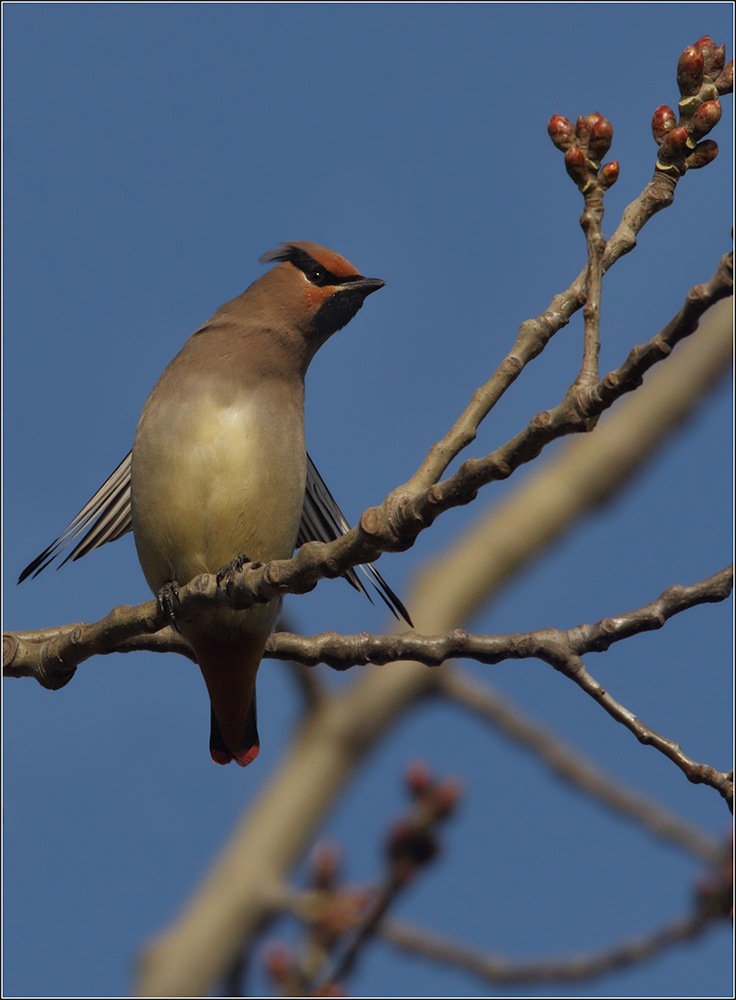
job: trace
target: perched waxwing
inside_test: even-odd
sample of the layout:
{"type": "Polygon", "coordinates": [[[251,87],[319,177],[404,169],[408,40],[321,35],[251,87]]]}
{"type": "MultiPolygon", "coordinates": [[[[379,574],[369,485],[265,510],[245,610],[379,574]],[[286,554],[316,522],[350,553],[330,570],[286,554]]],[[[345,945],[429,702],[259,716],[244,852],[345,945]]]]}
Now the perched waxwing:
{"type": "MultiPolygon", "coordinates": [[[[313,242],[297,241],[282,244],[260,259],[277,264],[240,295],[219,308],[189,339],[161,376],[143,408],[131,452],[56,541],[24,570],[18,582],[40,571],[82,533],[86,532],[65,560],[75,559],[132,529],[140,563],[149,586],[156,595],[171,583],[186,583],[199,573],[216,573],[243,554],[262,562],[290,557],[296,545],[311,540],[331,541],[350,528],[304,449],[304,376],[317,349],[354,317],[368,295],[384,286],[382,280],[365,278],[342,256],[313,242]]],[[[210,752],[214,762],[247,765],[259,754],[255,696],[255,675],[279,610],[279,600],[243,611],[215,608],[190,621],[178,616],[175,624],[193,648],[211,700],[210,752]]],[[[409,620],[406,610],[372,565],[360,568],[392,610],[409,620]]],[[[345,574],[351,584],[367,594],[357,573],[345,574]]]]}

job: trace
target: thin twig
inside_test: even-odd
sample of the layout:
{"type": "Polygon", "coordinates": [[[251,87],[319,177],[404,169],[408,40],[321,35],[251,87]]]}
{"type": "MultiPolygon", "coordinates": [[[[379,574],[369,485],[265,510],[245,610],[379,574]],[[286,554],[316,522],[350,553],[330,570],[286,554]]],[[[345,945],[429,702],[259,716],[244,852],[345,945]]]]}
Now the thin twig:
{"type": "MultiPolygon", "coordinates": [[[[401,494],[427,490],[438,480],[455,457],[474,440],[479,426],[528,363],[540,354],[554,334],[568,324],[572,316],[586,303],[587,266],[566,290],[554,296],[545,312],[522,323],[513,346],[490,379],[475,391],[470,403],[444,438],[432,446],[427,456],[410,480],[394,493],[401,494]]],[[[672,203],[677,179],[656,172],[645,189],[625,210],[618,228],[606,245],[601,264],[603,274],[636,246],[636,237],[647,222],[658,212],[672,203]]]]}
{"type": "Polygon", "coordinates": [[[562,656],[550,651],[541,657],[574,682],[600,705],[613,718],[632,732],[640,743],[653,747],[667,757],[681,769],[691,783],[702,783],[714,788],[722,795],[731,811],[733,811],[733,774],[721,772],[709,765],[699,764],[683,752],[679,744],[662,736],[645,724],[615,699],[588,673],[579,657],[567,654],[562,656]]]}

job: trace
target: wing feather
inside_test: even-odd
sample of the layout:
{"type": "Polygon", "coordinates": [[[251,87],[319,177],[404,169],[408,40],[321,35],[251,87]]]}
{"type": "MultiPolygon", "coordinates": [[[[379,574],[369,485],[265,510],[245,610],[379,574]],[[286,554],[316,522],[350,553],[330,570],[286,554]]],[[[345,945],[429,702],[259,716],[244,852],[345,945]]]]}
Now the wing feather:
{"type": "MultiPolygon", "coordinates": [[[[338,538],[350,531],[350,526],[324,482],[309,455],[307,453],[307,477],[303,512],[297,540],[297,546],[313,540],[329,542],[338,538]]],[[[343,575],[354,588],[362,592],[370,599],[370,595],[356,569],[362,573],[397,619],[402,616],[410,626],[412,622],[406,608],[372,564],[366,564],[350,569],[343,575]]]]}
{"type": "Polygon", "coordinates": [[[60,566],[70,559],[76,559],[104,543],[115,540],[132,529],[130,506],[130,480],[131,454],[130,451],[116,469],[56,540],[23,570],[19,578],[19,583],[31,575],[36,576],[44,569],[85,531],[84,536],[62,562],[60,566]]]}
{"type": "MultiPolygon", "coordinates": [[[[113,541],[132,530],[131,509],[131,452],[129,452],[117,468],[71,522],[57,539],[24,569],[19,578],[19,583],[31,575],[36,576],[74,542],[84,532],[83,536],[59,565],[78,559],[103,544],[113,541]]],[[[330,542],[347,533],[350,527],[309,456],[307,454],[307,478],[302,516],[297,539],[297,546],[313,540],[330,542]]],[[[397,619],[402,616],[411,626],[411,619],[403,604],[371,563],[350,569],[343,575],[351,585],[371,599],[370,595],[356,569],[366,578],[397,619]]]]}

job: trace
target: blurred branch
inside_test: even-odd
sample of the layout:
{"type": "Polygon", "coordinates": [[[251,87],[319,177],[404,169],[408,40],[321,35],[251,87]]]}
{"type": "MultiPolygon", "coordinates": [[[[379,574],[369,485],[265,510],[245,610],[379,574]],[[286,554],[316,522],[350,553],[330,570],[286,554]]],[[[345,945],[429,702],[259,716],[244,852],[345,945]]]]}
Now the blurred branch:
{"type": "Polygon", "coordinates": [[[670,948],[701,936],[714,921],[697,913],[690,917],[672,922],[660,930],[601,953],[571,958],[515,962],[481,952],[405,923],[391,919],[385,922],[380,932],[383,939],[401,950],[460,968],[492,983],[515,984],[542,982],[565,982],[586,980],[643,962],[670,948]]]}
{"type": "MultiPolygon", "coordinates": [[[[282,878],[299,858],[361,762],[385,732],[418,699],[437,691],[446,667],[430,670],[418,663],[397,663],[364,671],[347,689],[328,698],[296,736],[267,786],[245,812],[230,841],[176,921],[148,947],[140,963],[136,994],[146,996],[202,995],[232,962],[239,951],[283,905],[282,878]]],[[[471,618],[485,601],[551,543],[622,488],[631,475],[699,404],[730,366],[730,311],[725,305],[711,311],[695,336],[662,365],[662,369],[588,437],[574,441],[543,468],[529,476],[417,580],[411,601],[419,629],[426,632],[446,632],[471,618]]]]}
{"type": "Polygon", "coordinates": [[[654,835],[686,850],[705,861],[712,863],[719,861],[722,851],[721,846],[704,832],[677,817],[653,801],[616,781],[589,760],[550,731],[509,705],[491,688],[457,668],[445,673],[442,680],[442,690],[445,695],[490,722],[506,736],[535,753],[556,775],[607,807],[641,825],[654,835]]]}

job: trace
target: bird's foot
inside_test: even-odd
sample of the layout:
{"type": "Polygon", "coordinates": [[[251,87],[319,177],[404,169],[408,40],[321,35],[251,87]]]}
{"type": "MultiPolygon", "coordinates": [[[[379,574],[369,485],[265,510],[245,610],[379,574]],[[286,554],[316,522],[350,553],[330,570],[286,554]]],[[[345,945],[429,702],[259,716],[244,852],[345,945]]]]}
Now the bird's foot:
{"type": "Polygon", "coordinates": [[[177,581],[170,581],[161,588],[157,597],[157,602],[159,613],[163,615],[168,624],[178,631],[176,619],[176,609],[180,603],[179,594],[179,586],[177,581]]]}
{"type": "Polygon", "coordinates": [[[231,586],[234,582],[235,574],[239,572],[248,564],[253,568],[258,568],[263,564],[259,562],[251,560],[250,556],[244,553],[240,553],[237,557],[228,564],[220,569],[216,576],[216,580],[218,587],[225,581],[225,590],[229,595],[231,586]]]}

